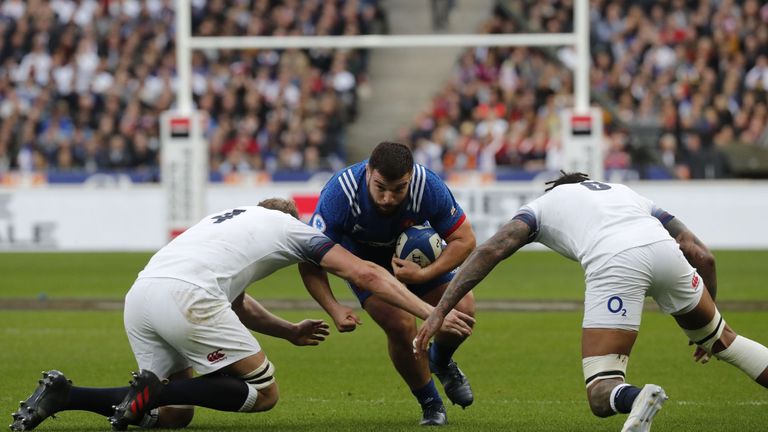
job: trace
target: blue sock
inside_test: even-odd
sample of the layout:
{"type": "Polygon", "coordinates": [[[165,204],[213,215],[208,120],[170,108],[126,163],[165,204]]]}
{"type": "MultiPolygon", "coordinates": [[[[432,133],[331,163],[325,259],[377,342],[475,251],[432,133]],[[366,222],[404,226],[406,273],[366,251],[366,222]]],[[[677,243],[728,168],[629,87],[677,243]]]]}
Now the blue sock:
{"type": "Polygon", "coordinates": [[[458,346],[449,346],[436,341],[431,344],[429,351],[429,358],[431,362],[439,366],[447,366],[451,359],[454,353],[458,348],[458,346]]]}
{"type": "Polygon", "coordinates": [[[640,388],[630,385],[626,385],[619,389],[616,393],[613,399],[613,403],[616,411],[619,413],[628,413],[631,411],[633,402],[637,397],[641,390],[640,388]]]}
{"type": "Polygon", "coordinates": [[[442,400],[438,392],[434,383],[434,380],[430,379],[430,381],[423,387],[419,389],[412,390],[413,395],[415,396],[422,407],[423,408],[429,405],[436,403],[442,404],[442,400]]]}

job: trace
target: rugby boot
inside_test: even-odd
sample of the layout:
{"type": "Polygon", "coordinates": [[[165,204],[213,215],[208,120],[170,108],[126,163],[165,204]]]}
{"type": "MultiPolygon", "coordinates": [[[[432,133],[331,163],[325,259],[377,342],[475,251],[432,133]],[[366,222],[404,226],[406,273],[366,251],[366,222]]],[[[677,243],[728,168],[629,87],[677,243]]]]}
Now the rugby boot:
{"type": "Polygon", "coordinates": [[[420,425],[425,426],[441,426],[447,424],[447,416],[446,411],[444,405],[440,402],[439,402],[429,404],[423,408],[423,414],[421,422],[420,420],[420,425]]]}
{"type": "Polygon", "coordinates": [[[147,412],[152,409],[164,385],[154,373],[148,370],[143,369],[138,372],[132,372],[133,379],[129,383],[130,385],[128,393],[120,404],[114,406],[115,412],[113,416],[108,419],[114,431],[123,431],[127,429],[128,425],[135,425],[139,423],[147,412]]]}
{"type": "Polygon", "coordinates": [[[431,372],[434,373],[442,384],[446,395],[452,403],[460,405],[463,409],[472,404],[474,400],[473,394],[468,380],[454,361],[450,361],[447,366],[439,366],[430,360],[429,365],[431,372]]]}
{"type": "Polygon", "coordinates": [[[655,416],[661,409],[663,404],[668,398],[665,392],[660,386],[652,384],[646,384],[633,402],[632,409],[622,429],[622,432],[646,432],[650,431],[652,421],[655,416]]]}
{"type": "Polygon", "coordinates": [[[65,407],[72,384],[60,371],[55,370],[51,370],[46,372],[42,372],[42,379],[38,380],[39,385],[31,395],[25,400],[19,403],[20,406],[18,410],[12,414],[13,422],[10,426],[11,431],[27,431],[32,430],[44,420],[49,417],[53,417],[56,412],[60,411],[65,407]]]}

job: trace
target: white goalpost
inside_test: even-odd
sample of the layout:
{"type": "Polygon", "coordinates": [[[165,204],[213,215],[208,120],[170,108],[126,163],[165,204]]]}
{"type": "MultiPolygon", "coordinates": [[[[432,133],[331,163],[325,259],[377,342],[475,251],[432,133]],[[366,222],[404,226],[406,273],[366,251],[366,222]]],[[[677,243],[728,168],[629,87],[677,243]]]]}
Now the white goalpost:
{"type": "Polygon", "coordinates": [[[175,0],[176,12],[176,58],[178,89],[175,110],[163,116],[162,133],[163,158],[162,176],[169,207],[169,229],[174,233],[197,222],[203,215],[207,176],[186,171],[207,167],[207,151],[199,151],[204,145],[200,124],[203,115],[196,113],[193,103],[191,80],[191,50],[207,49],[335,48],[340,49],[369,48],[511,46],[574,46],[576,55],[574,74],[574,107],[563,113],[562,119],[563,170],[588,172],[596,179],[602,179],[602,119],[600,110],[589,106],[589,72],[590,58],[589,35],[589,0],[574,0],[574,33],[473,34],[385,35],[344,36],[208,37],[196,37],[191,35],[191,0],[175,0]],[[191,127],[187,136],[178,133],[173,138],[171,121],[184,125],[184,118],[197,123],[198,127],[191,127]]]}

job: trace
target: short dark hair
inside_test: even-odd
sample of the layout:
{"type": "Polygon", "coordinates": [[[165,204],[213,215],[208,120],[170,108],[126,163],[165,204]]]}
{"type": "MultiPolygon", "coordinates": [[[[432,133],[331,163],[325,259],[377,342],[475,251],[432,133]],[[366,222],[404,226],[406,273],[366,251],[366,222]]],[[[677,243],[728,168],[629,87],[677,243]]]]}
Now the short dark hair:
{"type": "Polygon", "coordinates": [[[297,219],[299,218],[297,209],[295,204],[292,200],[280,198],[270,198],[262,201],[258,203],[258,206],[263,207],[268,209],[277,210],[288,214],[292,216],[297,219]]]}
{"type": "Polygon", "coordinates": [[[562,184],[580,183],[587,180],[590,180],[588,175],[580,172],[575,172],[567,173],[561,169],[561,175],[559,178],[545,183],[547,185],[552,185],[544,190],[547,192],[562,184]]]}
{"type": "Polygon", "coordinates": [[[376,146],[371,154],[367,165],[373,170],[377,170],[382,177],[390,182],[401,178],[412,171],[414,162],[412,153],[409,147],[404,144],[390,141],[383,141],[376,146]]]}

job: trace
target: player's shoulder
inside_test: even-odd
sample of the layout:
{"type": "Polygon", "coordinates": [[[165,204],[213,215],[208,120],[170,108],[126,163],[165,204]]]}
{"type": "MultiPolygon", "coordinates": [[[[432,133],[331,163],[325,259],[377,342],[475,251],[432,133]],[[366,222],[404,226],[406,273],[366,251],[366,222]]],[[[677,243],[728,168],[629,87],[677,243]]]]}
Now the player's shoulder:
{"type": "Polygon", "coordinates": [[[409,187],[410,196],[412,197],[412,203],[414,211],[418,211],[425,196],[433,195],[435,193],[445,193],[448,188],[441,176],[428,168],[420,164],[414,164],[411,181],[409,187]]]}
{"type": "Polygon", "coordinates": [[[365,163],[361,162],[344,168],[336,172],[323,189],[320,199],[324,206],[324,212],[331,212],[338,216],[345,213],[348,208],[356,215],[360,215],[359,192],[364,180],[365,163]]]}

